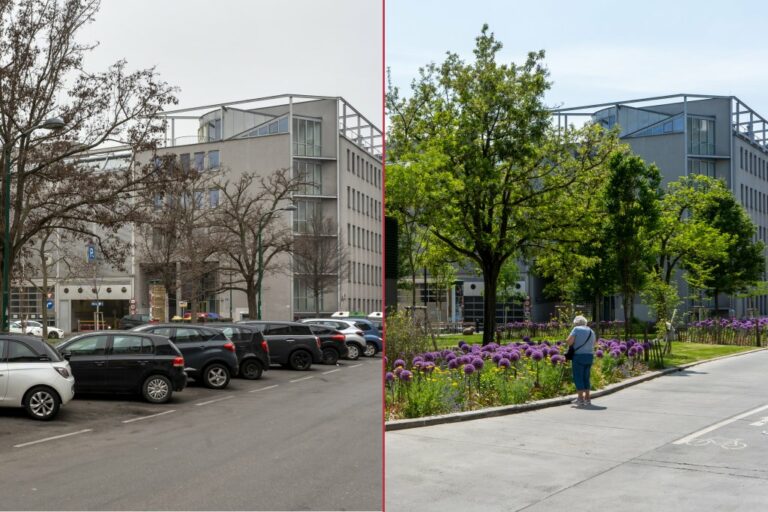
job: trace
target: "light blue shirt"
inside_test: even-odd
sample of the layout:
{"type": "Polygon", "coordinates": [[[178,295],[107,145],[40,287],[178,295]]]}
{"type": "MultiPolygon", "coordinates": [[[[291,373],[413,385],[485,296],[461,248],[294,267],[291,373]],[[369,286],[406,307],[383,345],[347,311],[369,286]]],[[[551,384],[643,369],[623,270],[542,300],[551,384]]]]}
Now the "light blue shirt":
{"type": "Polygon", "coordinates": [[[569,336],[574,336],[574,344],[573,344],[576,354],[592,354],[594,351],[594,347],[595,335],[591,328],[587,326],[575,326],[572,330],[569,336]]]}

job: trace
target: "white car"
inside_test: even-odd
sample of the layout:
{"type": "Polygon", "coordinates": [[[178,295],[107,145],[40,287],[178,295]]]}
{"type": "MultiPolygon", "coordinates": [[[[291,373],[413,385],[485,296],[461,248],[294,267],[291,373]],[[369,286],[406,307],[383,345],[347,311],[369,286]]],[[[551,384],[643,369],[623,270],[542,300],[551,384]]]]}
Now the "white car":
{"type": "Polygon", "coordinates": [[[58,352],[43,341],[31,337],[4,335],[0,337],[0,407],[23,407],[33,419],[45,421],[53,419],[57,414],[61,405],[68,403],[74,396],[75,382],[69,362],[61,357],[58,352]]]}
{"type": "MultiPolygon", "coordinates": [[[[43,324],[39,322],[31,320],[26,320],[26,330],[22,332],[22,322],[20,321],[11,322],[9,331],[12,333],[22,333],[38,337],[42,337],[43,331],[43,324]]],[[[59,339],[63,337],[64,331],[58,328],[52,326],[48,326],[48,338],[53,339],[59,339]]]]}
{"type": "Polygon", "coordinates": [[[345,342],[349,350],[347,358],[353,360],[357,360],[361,354],[370,357],[375,354],[375,347],[372,343],[370,348],[364,337],[364,332],[352,321],[341,318],[311,318],[299,320],[304,323],[319,325],[332,328],[341,332],[345,335],[345,342]]]}

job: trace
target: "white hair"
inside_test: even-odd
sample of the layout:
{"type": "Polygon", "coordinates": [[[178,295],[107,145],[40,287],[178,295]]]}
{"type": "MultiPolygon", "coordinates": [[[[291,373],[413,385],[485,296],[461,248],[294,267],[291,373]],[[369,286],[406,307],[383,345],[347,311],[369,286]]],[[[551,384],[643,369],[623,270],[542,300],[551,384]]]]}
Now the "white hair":
{"type": "Polygon", "coordinates": [[[573,321],[574,325],[581,326],[586,326],[588,322],[586,318],[581,315],[579,315],[575,317],[573,321]]]}

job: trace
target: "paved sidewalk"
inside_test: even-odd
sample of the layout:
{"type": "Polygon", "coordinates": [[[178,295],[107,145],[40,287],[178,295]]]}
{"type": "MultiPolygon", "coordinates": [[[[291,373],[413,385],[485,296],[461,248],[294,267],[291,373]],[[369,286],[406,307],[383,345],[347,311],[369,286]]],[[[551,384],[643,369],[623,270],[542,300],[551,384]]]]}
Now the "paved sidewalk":
{"type": "Polygon", "coordinates": [[[704,364],[594,400],[591,408],[556,407],[508,416],[389,432],[386,436],[386,502],[388,510],[453,511],[481,510],[572,511],[703,511],[768,510],[768,352],[763,351],[704,364]]]}

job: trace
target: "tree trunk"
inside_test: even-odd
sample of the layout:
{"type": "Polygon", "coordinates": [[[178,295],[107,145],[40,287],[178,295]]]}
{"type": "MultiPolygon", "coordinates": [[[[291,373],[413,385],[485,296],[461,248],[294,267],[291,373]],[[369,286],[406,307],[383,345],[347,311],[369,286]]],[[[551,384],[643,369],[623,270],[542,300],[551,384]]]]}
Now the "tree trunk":
{"type": "Polygon", "coordinates": [[[622,294],[622,303],[624,311],[623,313],[624,317],[624,339],[627,340],[629,339],[631,314],[630,309],[630,299],[627,294],[622,294]]]}
{"type": "Polygon", "coordinates": [[[254,282],[249,279],[246,284],[246,292],[248,308],[248,318],[251,320],[257,319],[257,313],[258,307],[256,298],[257,294],[256,286],[254,282]]]}
{"type": "Polygon", "coordinates": [[[714,309],[715,317],[719,319],[719,305],[718,296],[719,294],[717,289],[715,289],[714,292],[714,309]]]}
{"type": "Polygon", "coordinates": [[[314,295],[315,313],[316,317],[320,317],[320,308],[319,303],[320,293],[316,290],[314,293],[314,295]]]}
{"type": "Polygon", "coordinates": [[[501,265],[496,265],[492,264],[483,265],[484,291],[484,310],[483,333],[483,339],[482,344],[487,345],[494,341],[496,325],[495,318],[496,298],[498,279],[501,265]]]}
{"type": "Polygon", "coordinates": [[[599,338],[600,336],[600,326],[601,314],[602,298],[600,294],[596,294],[594,298],[594,304],[595,304],[593,317],[595,325],[595,329],[594,329],[596,337],[599,338]]]}

